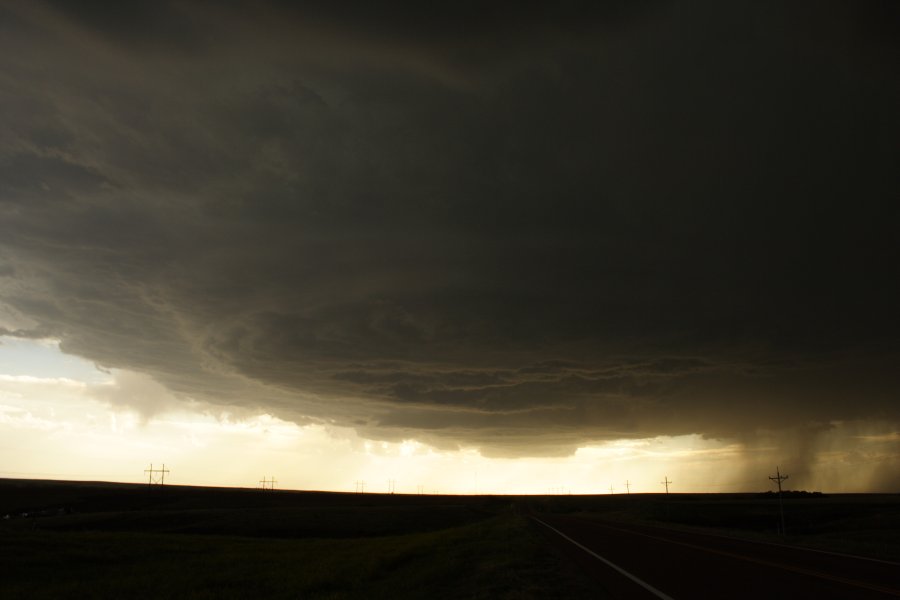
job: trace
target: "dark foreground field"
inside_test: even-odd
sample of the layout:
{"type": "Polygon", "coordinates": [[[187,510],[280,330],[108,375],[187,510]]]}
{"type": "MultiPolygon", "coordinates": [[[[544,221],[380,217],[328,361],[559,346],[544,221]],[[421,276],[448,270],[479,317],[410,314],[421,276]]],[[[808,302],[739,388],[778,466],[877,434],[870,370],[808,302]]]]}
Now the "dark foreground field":
{"type": "MultiPolygon", "coordinates": [[[[148,488],[136,485],[38,481],[0,480],[0,515],[11,515],[0,522],[0,598],[243,598],[247,597],[304,598],[595,598],[634,597],[608,574],[531,517],[537,517],[563,526],[583,522],[572,531],[586,531],[592,522],[611,524],[624,537],[618,548],[650,527],[689,532],[704,531],[728,536],[894,560],[900,559],[900,497],[887,495],[792,496],[784,500],[788,535],[780,536],[777,499],[763,495],[653,495],[490,497],[351,494],[182,487],[148,488]]],[[[810,569],[820,561],[813,554],[810,569]]]]}
{"type": "Polygon", "coordinates": [[[177,487],[150,490],[141,486],[0,480],[0,515],[11,513],[14,517],[0,522],[0,598],[584,598],[593,597],[585,579],[545,542],[540,533],[509,498],[317,493],[177,487]]]}

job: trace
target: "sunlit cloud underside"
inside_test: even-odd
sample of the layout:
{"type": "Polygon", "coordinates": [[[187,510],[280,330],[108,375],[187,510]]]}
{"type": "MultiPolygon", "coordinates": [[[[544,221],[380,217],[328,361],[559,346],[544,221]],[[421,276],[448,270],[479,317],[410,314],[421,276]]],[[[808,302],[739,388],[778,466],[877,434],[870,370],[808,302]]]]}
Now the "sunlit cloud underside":
{"type": "MultiPolygon", "coordinates": [[[[766,475],[778,458],[770,447],[750,451],[739,443],[703,438],[697,435],[620,440],[579,448],[572,456],[547,458],[493,458],[482,456],[477,449],[440,450],[412,439],[396,442],[363,439],[349,428],[296,424],[265,414],[235,414],[222,407],[181,403],[148,378],[122,371],[100,371],[91,363],[61,353],[53,341],[5,341],[0,350],[7,373],[0,373],[0,443],[3,453],[0,476],[80,480],[145,481],[144,468],[166,464],[168,484],[256,487],[263,478],[276,478],[278,488],[356,492],[364,481],[366,493],[387,492],[393,480],[395,493],[495,494],[561,494],[660,493],[664,476],[673,481],[671,491],[692,492],[762,491],[768,489],[766,475]],[[128,404],[129,395],[149,396],[162,410],[148,417],[128,404]],[[65,376],[46,376],[54,367],[65,376]]],[[[887,451],[898,439],[897,432],[857,437],[856,452],[865,458],[868,469],[860,469],[859,456],[833,449],[848,432],[838,424],[823,438],[813,464],[804,467],[808,487],[833,491],[864,491],[873,472],[881,465],[897,463],[897,456],[887,451]]]]}

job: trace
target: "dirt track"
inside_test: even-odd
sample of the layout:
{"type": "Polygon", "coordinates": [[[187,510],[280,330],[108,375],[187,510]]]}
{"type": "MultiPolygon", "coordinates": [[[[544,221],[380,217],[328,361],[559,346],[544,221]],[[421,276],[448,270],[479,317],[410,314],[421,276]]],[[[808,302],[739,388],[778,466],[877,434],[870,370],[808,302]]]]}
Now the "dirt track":
{"type": "Polygon", "coordinates": [[[712,599],[807,598],[819,600],[873,599],[900,598],[900,565],[787,547],[653,527],[602,523],[578,517],[541,515],[540,520],[659,591],[663,596],[648,591],[549,529],[545,528],[549,540],[563,550],[569,558],[588,572],[598,585],[598,592],[612,598],[658,598],[668,596],[677,600],[704,598],[712,599]]]}

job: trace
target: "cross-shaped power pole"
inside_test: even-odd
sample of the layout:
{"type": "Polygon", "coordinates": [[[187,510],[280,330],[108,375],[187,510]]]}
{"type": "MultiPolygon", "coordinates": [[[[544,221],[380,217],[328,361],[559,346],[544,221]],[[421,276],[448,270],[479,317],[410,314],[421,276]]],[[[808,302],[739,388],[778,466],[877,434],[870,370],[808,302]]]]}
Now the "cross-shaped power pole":
{"type": "Polygon", "coordinates": [[[262,491],[263,490],[274,490],[274,484],[278,482],[275,480],[273,475],[271,479],[268,479],[264,476],[263,480],[260,481],[262,491]]]}
{"type": "Polygon", "coordinates": [[[779,504],[781,521],[781,532],[783,536],[786,535],[784,511],[783,509],[782,488],[782,482],[789,478],[788,474],[782,475],[778,466],[776,468],[776,476],[769,476],[769,479],[777,483],[778,489],[779,504]]]}
{"type": "Polygon", "coordinates": [[[630,483],[627,479],[625,483],[626,487],[626,493],[629,494],[630,494],[630,483]]]}
{"type": "Polygon", "coordinates": [[[780,469],[777,465],[776,470],[776,476],[769,476],[769,479],[776,482],[779,490],[780,495],[782,491],[782,487],[781,483],[790,477],[786,474],[780,474],[780,469]]]}
{"type": "Polygon", "coordinates": [[[611,484],[609,489],[610,491],[610,495],[613,495],[614,493],[614,488],[611,484]]]}
{"type": "Polygon", "coordinates": [[[162,486],[164,483],[165,474],[170,472],[166,469],[163,463],[162,468],[158,469],[154,469],[151,462],[150,468],[143,471],[146,474],[148,474],[148,487],[152,486],[155,483],[162,486]]]}
{"type": "Polygon", "coordinates": [[[670,494],[669,493],[669,489],[668,488],[669,484],[673,483],[673,481],[669,480],[668,479],[666,475],[663,482],[659,482],[664,485],[665,485],[666,495],[670,494]]]}

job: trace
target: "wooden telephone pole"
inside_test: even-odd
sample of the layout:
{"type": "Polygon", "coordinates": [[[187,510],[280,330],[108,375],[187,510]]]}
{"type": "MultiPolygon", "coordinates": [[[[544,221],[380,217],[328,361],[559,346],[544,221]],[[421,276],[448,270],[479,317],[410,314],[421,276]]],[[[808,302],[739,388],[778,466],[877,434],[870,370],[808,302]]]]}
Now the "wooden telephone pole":
{"type": "Polygon", "coordinates": [[[164,485],[165,474],[170,472],[165,467],[164,463],[160,469],[154,469],[151,462],[150,468],[145,470],[144,473],[148,475],[148,488],[155,484],[162,486],[164,485]]]}
{"type": "Polygon", "coordinates": [[[769,479],[777,483],[781,523],[781,533],[784,537],[786,535],[785,520],[782,495],[782,482],[788,479],[789,475],[782,475],[778,466],[776,468],[776,476],[769,476],[769,479]]]}

